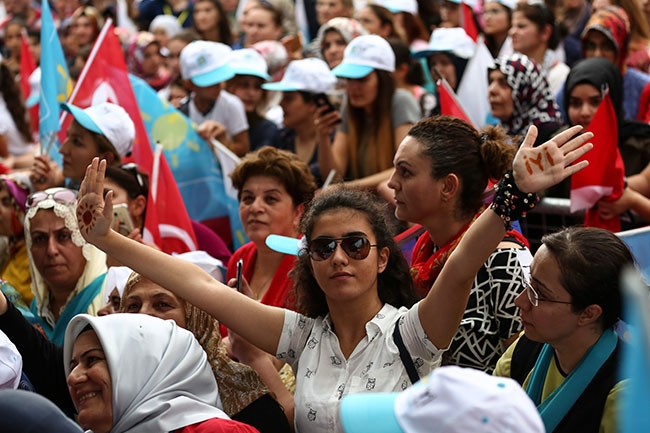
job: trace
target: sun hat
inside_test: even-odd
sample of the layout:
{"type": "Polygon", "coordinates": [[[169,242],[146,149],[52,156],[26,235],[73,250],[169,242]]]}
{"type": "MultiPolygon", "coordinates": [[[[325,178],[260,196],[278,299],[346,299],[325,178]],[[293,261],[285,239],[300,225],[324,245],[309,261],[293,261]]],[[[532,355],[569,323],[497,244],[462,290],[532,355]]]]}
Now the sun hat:
{"type": "Polygon", "coordinates": [[[232,52],[232,50],[228,45],[221,43],[208,41],[198,40],[190,43],[180,52],[180,66],[182,78],[189,80],[195,85],[199,87],[207,87],[218,84],[233,77],[234,73],[229,64],[232,52]]]}
{"type": "Polygon", "coordinates": [[[79,124],[86,129],[98,134],[105,136],[114,147],[118,154],[122,157],[129,155],[132,149],[132,145],[135,137],[135,127],[133,121],[125,110],[118,105],[107,102],[104,102],[82,109],[69,103],[61,103],[61,108],[70,113],[79,124]]]}
{"type": "Polygon", "coordinates": [[[427,57],[435,53],[444,52],[452,54],[463,59],[468,59],[474,54],[475,50],[476,44],[463,28],[458,27],[452,28],[437,28],[432,33],[429,41],[428,48],[418,51],[413,54],[413,58],[418,58],[427,57]]]}
{"type": "Polygon", "coordinates": [[[394,72],[395,68],[395,55],[389,43],[383,38],[377,35],[364,35],[353,39],[348,45],[345,50],[342,62],[331,71],[335,76],[343,78],[357,79],[365,77],[374,70],[382,70],[390,72],[394,72]]]}
{"type": "Polygon", "coordinates": [[[32,72],[28,78],[28,82],[30,87],[30,93],[25,103],[25,107],[29,109],[33,107],[39,103],[40,97],[40,92],[41,70],[39,66],[32,72]]]}
{"type": "Polygon", "coordinates": [[[370,3],[384,7],[393,13],[406,12],[414,15],[418,15],[418,4],[416,0],[375,0],[370,3]]]}
{"type": "Polygon", "coordinates": [[[151,22],[149,28],[149,32],[153,32],[158,29],[164,30],[167,36],[171,38],[181,32],[182,28],[177,19],[177,18],[172,15],[161,14],[155,17],[151,22]]]}
{"type": "Polygon", "coordinates": [[[509,378],[495,377],[478,370],[453,366],[436,368],[431,374],[404,391],[397,393],[371,393],[349,394],[342,399],[339,410],[344,433],[463,433],[470,432],[493,433],[545,433],[544,426],[536,406],[517,382],[509,378]]]}
{"type": "Polygon", "coordinates": [[[230,65],[235,75],[246,75],[255,76],[267,80],[272,79],[268,73],[268,66],[264,57],[257,51],[251,48],[243,48],[245,49],[235,50],[231,55],[230,65]]]}
{"type": "Polygon", "coordinates": [[[306,59],[293,61],[289,64],[285,73],[281,81],[273,83],[266,83],[261,86],[265,90],[290,92],[295,91],[303,91],[313,93],[331,93],[336,83],[336,78],[330,70],[328,66],[323,60],[316,58],[310,58],[306,59]]]}

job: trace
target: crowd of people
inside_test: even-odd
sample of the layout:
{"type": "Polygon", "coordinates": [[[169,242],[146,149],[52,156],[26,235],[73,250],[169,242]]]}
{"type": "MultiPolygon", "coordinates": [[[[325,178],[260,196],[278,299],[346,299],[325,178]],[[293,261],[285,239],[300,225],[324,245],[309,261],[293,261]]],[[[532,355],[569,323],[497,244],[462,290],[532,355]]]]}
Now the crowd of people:
{"type": "MultiPolygon", "coordinates": [[[[612,125],[627,176],[621,197],[603,199],[592,208],[605,220],[627,213],[635,226],[650,225],[650,5],[634,0],[494,0],[467,2],[460,0],[142,0],[50,1],[52,16],[73,82],[78,79],[106,22],[112,19],[129,73],[142,79],[160,98],[186,117],[215,154],[222,144],[241,160],[227,175],[237,193],[239,219],[246,242],[239,248],[215,220],[192,221],[198,251],[173,257],[145,235],[151,172],[133,162],[137,120],[114,101],[98,101],[85,108],[61,100],[60,109],[72,118],[55,160],[38,137],[39,68],[28,80],[20,75],[27,58],[40,62],[42,5],[33,0],[10,0],[0,4],[0,389],[0,429],[19,432],[42,428],[43,418],[15,420],[25,406],[42,411],[59,431],[126,432],[363,432],[387,422],[386,431],[417,433],[451,408],[429,401],[411,415],[399,412],[400,401],[442,395],[473,415],[472,402],[496,397],[481,420],[497,432],[503,423],[518,423],[521,432],[618,432],[618,406],[627,381],[618,374],[622,347],[620,271],[636,262],[630,250],[615,234],[600,228],[570,227],[544,234],[534,249],[518,223],[542,196],[568,198],[572,175],[589,165],[594,115],[606,99],[613,103],[612,125]],[[448,105],[450,90],[467,114],[463,120],[448,105]],[[395,239],[419,227],[410,249],[395,239]],[[374,407],[367,413],[355,413],[363,405],[374,407]]],[[[474,415],[454,421],[453,431],[466,431],[474,415]]]]}

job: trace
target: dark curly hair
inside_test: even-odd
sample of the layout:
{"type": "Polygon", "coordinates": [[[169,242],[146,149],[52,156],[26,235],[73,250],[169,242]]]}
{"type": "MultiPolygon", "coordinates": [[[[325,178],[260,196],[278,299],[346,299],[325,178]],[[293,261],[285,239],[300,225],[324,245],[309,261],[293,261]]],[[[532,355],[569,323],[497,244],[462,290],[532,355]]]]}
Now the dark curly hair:
{"type": "MultiPolygon", "coordinates": [[[[397,308],[405,306],[410,308],[417,300],[409,270],[409,266],[394,239],[385,218],[385,203],[379,201],[377,197],[370,192],[338,186],[331,186],[314,199],[308,210],[302,216],[300,226],[301,231],[309,244],[315,226],[322,215],[330,211],[341,209],[347,209],[355,211],[363,215],[371,226],[376,238],[377,250],[387,247],[389,251],[388,263],[384,271],[377,276],[378,295],[381,301],[392,305],[397,308]]],[[[318,317],[326,315],[329,311],[325,295],[312,273],[311,259],[303,250],[297,259],[295,266],[290,275],[294,282],[294,292],[298,311],[309,317],[318,317]]]]}
{"type": "Polygon", "coordinates": [[[246,181],[252,176],[270,176],[281,182],[291,197],[294,205],[305,204],[309,203],[312,199],[316,190],[316,181],[307,164],[299,159],[297,155],[289,151],[279,149],[269,146],[265,146],[256,151],[246,155],[230,174],[234,188],[238,189],[238,199],[241,199],[241,191],[246,181]]]}

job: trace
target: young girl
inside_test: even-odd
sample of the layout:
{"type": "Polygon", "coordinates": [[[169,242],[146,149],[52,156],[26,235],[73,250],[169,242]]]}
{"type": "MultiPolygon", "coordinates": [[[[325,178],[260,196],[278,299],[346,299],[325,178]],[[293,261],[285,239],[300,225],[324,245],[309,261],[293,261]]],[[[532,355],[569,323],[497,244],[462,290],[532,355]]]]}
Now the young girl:
{"type": "Polygon", "coordinates": [[[141,245],[111,231],[112,192],[103,197],[103,180],[106,163],[96,158],[88,169],[81,190],[78,220],[87,239],[152,281],[175,290],[178,295],[202,307],[232,330],[263,350],[289,362],[296,372],[295,423],[297,432],[341,431],[337,416],[338,402],[343,395],[357,392],[402,390],[410,384],[408,372],[415,369],[420,376],[429,373],[439,361],[442,349],[448,346],[459,324],[475,274],[503,237],[511,220],[519,218],[522,212],[534,205],[535,195],[524,193],[543,189],[588,165],[586,161],[570,165],[593,146],[585,143],[593,135],[588,132],[570,140],[581,128],[575,127],[536,148],[532,148],[537,129],[532,128],[514,160],[514,173],[502,179],[494,206],[479,217],[463,239],[425,298],[412,308],[413,292],[406,263],[397,248],[373,196],[361,191],[335,187],[317,197],[301,222],[305,243],[294,270],[295,288],[301,313],[262,304],[215,280],[196,266],[141,245]]]}

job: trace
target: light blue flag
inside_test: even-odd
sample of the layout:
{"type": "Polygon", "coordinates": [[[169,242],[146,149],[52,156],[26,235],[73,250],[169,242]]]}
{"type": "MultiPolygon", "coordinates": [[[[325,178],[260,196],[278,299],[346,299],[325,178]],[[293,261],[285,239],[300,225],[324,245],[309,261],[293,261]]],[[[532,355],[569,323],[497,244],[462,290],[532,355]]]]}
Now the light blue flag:
{"type": "Polygon", "coordinates": [[[644,227],[642,228],[619,232],[617,234],[628,246],[632,252],[639,268],[646,278],[650,280],[650,227],[644,227]]]}
{"type": "Polygon", "coordinates": [[[638,272],[632,269],[626,269],[622,276],[622,281],[624,314],[623,319],[627,322],[629,342],[622,347],[621,377],[629,379],[625,385],[620,406],[619,431],[623,433],[645,433],[649,431],[648,422],[648,410],[650,408],[650,293],[647,286],[643,283],[638,272]]]}
{"type": "Polygon", "coordinates": [[[158,96],[155,90],[138,77],[128,75],[152,146],[159,142],[163,147],[163,152],[169,164],[191,220],[199,221],[228,216],[231,226],[234,246],[237,248],[247,242],[239,216],[237,199],[230,189],[229,180],[224,177],[223,171],[211,147],[197,132],[192,122],[182,113],[158,96]]]}
{"type": "Polygon", "coordinates": [[[41,74],[39,109],[39,132],[41,145],[51,158],[61,165],[61,157],[58,151],[58,144],[56,134],[60,129],[59,117],[60,113],[59,103],[66,101],[72,90],[72,84],[63,52],[53,20],[48,1],[42,0],[41,34],[41,58],[40,62],[41,74]]]}

